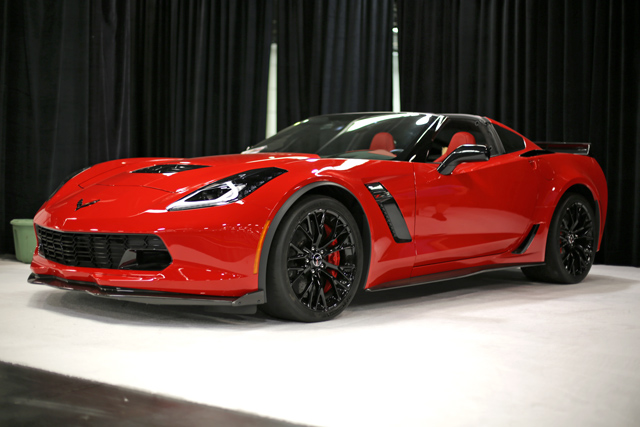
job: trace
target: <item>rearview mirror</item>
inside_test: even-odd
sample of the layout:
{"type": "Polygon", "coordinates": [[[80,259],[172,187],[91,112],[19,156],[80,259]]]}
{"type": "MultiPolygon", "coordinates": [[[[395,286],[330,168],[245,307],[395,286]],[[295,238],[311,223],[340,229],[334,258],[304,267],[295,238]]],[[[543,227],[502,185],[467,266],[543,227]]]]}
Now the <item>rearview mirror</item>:
{"type": "Polygon", "coordinates": [[[468,162],[473,162],[488,161],[490,157],[488,146],[470,144],[466,144],[460,146],[457,148],[447,156],[437,169],[442,175],[450,175],[454,170],[458,164],[468,162]]]}

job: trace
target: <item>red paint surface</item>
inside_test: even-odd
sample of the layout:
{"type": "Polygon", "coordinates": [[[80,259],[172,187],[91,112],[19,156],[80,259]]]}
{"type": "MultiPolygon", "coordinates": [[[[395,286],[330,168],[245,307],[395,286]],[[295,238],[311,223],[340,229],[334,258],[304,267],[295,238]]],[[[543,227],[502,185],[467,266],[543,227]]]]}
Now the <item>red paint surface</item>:
{"type": "MultiPolygon", "coordinates": [[[[240,296],[258,289],[258,275],[253,272],[261,234],[267,221],[271,221],[289,198],[312,183],[331,182],[340,185],[358,199],[369,222],[371,255],[366,288],[418,276],[471,267],[517,264],[543,261],[548,226],[559,198],[573,185],[582,185],[588,189],[598,204],[600,213],[600,241],[605,222],[607,205],[606,183],[600,168],[592,158],[566,154],[558,154],[529,158],[520,157],[523,151],[494,157],[486,162],[460,164],[448,177],[436,171],[437,164],[348,159],[321,159],[314,155],[280,154],[231,155],[190,159],[126,159],[98,165],[71,180],[36,214],[35,223],[44,227],[69,232],[140,233],[156,234],[163,240],[173,259],[172,265],[160,272],[129,271],[67,267],[44,259],[36,253],[32,265],[34,273],[119,287],[219,296],[240,296]],[[242,200],[229,205],[173,212],[165,211],[168,205],[204,185],[245,170],[273,166],[288,170],[242,200]],[[413,238],[410,243],[396,243],[376,202],[364,184],[372,182],[381,182],[395,198],[413,238]],[[129,173],[147,166],[178,162],[212,166],[171,175],[129,173]],[[533,224],[540,224],[540,228],[529,249],[522,256],[511,253],[522,241],[533,224]],[[86,203],[99,199],[95,204],[76,210],[79,199],[86,203]]],[[[537,147],[525,138],[528,150],[537,147]]]]}

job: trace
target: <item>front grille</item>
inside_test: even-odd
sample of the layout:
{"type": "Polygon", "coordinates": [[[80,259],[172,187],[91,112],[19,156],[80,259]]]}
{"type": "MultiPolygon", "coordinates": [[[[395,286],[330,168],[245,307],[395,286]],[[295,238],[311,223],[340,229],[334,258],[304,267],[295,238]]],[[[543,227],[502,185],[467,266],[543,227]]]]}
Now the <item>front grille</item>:
{"type": "Polygon", "coordinates": [[[171,258],[165,245],[158,236],[151,234],[119,234],[62,232],[36,226],[36,230],[39,243],[39,255],[54,262],[68,266],[113,269],[161,270],[167,267],[171,262],[171,258]]]}

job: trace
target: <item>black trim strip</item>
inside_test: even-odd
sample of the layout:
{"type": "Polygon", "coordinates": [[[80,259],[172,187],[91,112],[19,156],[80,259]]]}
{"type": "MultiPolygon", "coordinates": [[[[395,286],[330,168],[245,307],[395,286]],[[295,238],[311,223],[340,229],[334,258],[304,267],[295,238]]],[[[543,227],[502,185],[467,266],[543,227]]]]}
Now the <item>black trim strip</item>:
{"type": "Polygon", "coordinates": [[[256,306],[265,302],[264,291],[258,291],[246,294],[240,297],[207,296],[167,292],[104,286],[89,282],[67,280],[59,277],[32,273],[28,279],[28,283],[46,285],[60,289],[76,291],[83,291],[97,297],[108,297],[122,301],[126,301],[157,305],[204,305],[223,308],[233,308],[235,313],[237,308],[247,308],[253,311],[242,311],[246,314],[255,312],[256,306]]]}
{"type": "Polygon", "coordinates": [[[395,200],[388,190],[379,182],[365,184],[367,188],[373,196],[381,210],[393,237],[397,243],[407,243],[412,241],[412,238],[407,226],[404,218],[395,200]]]}
{"type": "Polygon", "coordinates": [[[455,279],[471,276],[488,271],[492,271],[508,269],[516,267],[526,267],[540,265],[545,263],[518,263],[514,264],[493,264],[447,271],[420,276],[412,277],[395,281],[382,283],[365,290],[369,292],[375,292],[425,284],[455,279]]]}

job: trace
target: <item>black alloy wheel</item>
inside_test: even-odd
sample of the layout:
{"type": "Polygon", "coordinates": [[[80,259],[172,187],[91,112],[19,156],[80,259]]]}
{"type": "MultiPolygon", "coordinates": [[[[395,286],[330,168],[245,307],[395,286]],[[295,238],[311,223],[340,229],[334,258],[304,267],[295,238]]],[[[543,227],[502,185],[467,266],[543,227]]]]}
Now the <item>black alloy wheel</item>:
{"type": "Polygon", "coordinates": [[[308,197],[296,204],[286,215],[279,227],[269,257],[269,268],[267,276],[267,302],[263,308],[268,313],[276,317],[305,322],[314,322],[332,319],[344,310],[353,298],[363,281],[364,251],[361,237],[357,223],[347,208],[334,199],[326,197],[308,197]]]}
{"type": "Polygon", "coordinates": [[[598,229],[593,208],[585,198],[578,194],[570,193],[562,198],[555,211],[551,222],[546,246],[545,265],[541,266],[522,268],[526,276],[534,280],[556,283],[567,284],[578,283],[586,277],[592,266],[597,246],[598,229]]]}

